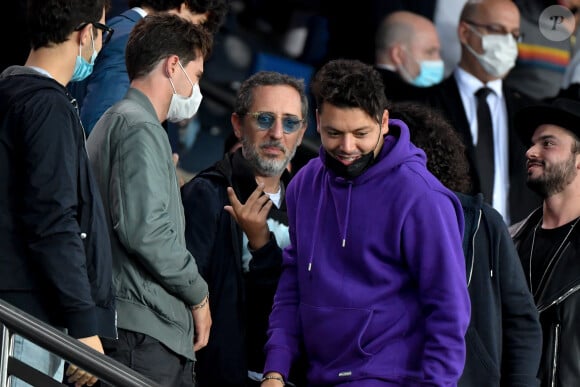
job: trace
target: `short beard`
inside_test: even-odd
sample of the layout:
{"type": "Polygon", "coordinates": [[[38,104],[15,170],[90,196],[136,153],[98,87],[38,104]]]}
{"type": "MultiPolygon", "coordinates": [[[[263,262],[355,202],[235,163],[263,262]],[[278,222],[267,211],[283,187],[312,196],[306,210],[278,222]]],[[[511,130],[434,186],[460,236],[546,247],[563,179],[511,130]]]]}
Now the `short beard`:
{"type": "Polygon", "coordinates": [[[576,177],[577,173],[575,166],[575,154],[572,154],[570,158],[563,162],[547,167],[544,164],[544,173],[538,178],[533,178],[528,177],[527,182],[528,187],[545,199],[563,191],[574,179],[576,177]]]}
{"type": "Polygon", "coordinates": [[[242,147],[242,151],[245,158],[257,174],[268,177],[275,176],[281,176],[295,154],[298,144],[296,144],[290,153],[277,141],[271,141],[259,145],[260,148],[267,147],[277,147],[283,151],[287,157],[282,160],[263,158],[258,152],[257,146],[253,144],[245,137],[241,138],[242,147]]]}

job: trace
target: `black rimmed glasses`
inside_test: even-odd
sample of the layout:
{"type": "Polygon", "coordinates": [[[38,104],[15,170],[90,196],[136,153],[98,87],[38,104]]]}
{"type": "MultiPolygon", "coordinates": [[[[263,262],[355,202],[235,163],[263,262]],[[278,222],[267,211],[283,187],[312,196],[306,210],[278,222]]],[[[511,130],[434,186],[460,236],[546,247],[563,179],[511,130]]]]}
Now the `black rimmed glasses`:
{"type": "Polygon", "coordinates": [[[79,25],[75,30],[76,31],[80,30],[86,26],[86,25],[91,24],[96,28],[101,30],[102,32],[102,41],[103,45],[107,44],[110,40],[114,32],[114,29],[106,25],[99,22],[84,22],[79,25]]]}
{"type": "MultiPolygon", "coordinates": [[[[244,114],[254,118],[256,122],[257,126],[260,130],[268,130],[272,128],[276,120],[277,114],[270,112],[251,112],[244,114]]],[[[305,120],[301,119],[297,116],[293,115],[282,115],[281,117],[283,130],[285,134],[289,134],[294,132],[300,129],[304,125],[305,120]]]]}
{"type": "Polygon", "coordinates": [[[518,31],[507,31],[503,26],[496,24],[485,24],[479,23],[469,20],[463,20],[468,24],[480,28],[485,29],[488,34],[497,35],[504,35],[508,34],[508,33],[512,35],[516,42],[520,43],[523,39],[523,35],[518,31]]]}

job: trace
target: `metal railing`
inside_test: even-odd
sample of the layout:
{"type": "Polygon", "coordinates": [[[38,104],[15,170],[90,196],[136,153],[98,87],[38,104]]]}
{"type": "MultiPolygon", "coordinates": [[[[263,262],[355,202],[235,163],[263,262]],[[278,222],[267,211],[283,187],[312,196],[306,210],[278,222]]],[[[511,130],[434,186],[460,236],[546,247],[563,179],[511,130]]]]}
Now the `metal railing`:
{"type": "Polygon", "coordinates": [[[22,336],[37,345],[69,362],[74,364],[113,386],[126,387],[160,387],[159,385],[119,362],[94,350],[51,326],[0,299],[0,326],[2,330],[0,338],[0,387],[8,387],[8,380],[11,375],[20,379],[34,386],[62,386],[64,385],[13,357],[13,342],[14,335],[22,336]]]}

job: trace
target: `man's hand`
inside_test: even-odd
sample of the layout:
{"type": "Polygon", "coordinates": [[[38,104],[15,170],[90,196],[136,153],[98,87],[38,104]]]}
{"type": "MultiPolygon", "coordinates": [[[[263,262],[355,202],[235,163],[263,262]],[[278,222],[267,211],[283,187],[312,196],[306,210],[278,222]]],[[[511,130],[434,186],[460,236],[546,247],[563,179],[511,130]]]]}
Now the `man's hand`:
{"type": "MultiPolygon", "coordinates": [[[[81,387],[85,385],[90,386],[94,385],[98,380],[96,377],[72,364],[70,364],[67,369],[66,372],[67,379],[69,383],[75,383],[75,387],[81,387]]],[[[99,352],[105,354],[99,337],[97,336],[90,336],[92,337],[80,338],[79,341],[99,352]]]]}
{"type": "Polygon", "coordinates": [[[248,237],[249,244],[251,249],[256,250],[264,246],[270,239],[270,232],[267,223],[267,217],[273,203],[263,191],[264,184],[258,184],[258,186],[249,197],[245,204],[241,204],[232,188],[228,186],[227,191],[231,205],[224,206],[224,208],[237,222],[248,237]]]}
{"type": "Polygon", "coordinates": [[[265,376],[264,380],[261,384],[261,387],[277,387],[284,386],[285,384],[282,375],[276,372],[268,372],[265,376]]]}
{"type": "Polygon", "coordinates": [[[195,306],[192,310],[192,314],[194,321],[195,336],[194,337],[194,351],[197,351],[207,345],[209,338],[212,322],[210,310],[209,299],[204,299],[205,304],[201,307],[196,309],[195,306]]]}
{"type": "Polygon", "coordinates": [[[177,169],[179,161],[179,154],[175,153],[173,153],[172,156],[173,162],[176,169],[178,179],[178,183],[180,188],[185,184],[185,180],[183,176],[181,174],[179,170],[180,169],[177,169]]]}

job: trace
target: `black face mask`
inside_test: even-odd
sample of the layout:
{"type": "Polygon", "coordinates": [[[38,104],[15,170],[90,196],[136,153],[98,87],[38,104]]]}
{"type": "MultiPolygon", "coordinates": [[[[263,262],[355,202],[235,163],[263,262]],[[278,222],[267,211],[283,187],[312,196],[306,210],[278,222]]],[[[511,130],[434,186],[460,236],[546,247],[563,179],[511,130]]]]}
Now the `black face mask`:
{"type": "Polygon", "coordinates": [[[333,157],[325,150],[325,164],[327,168],[331,170],[338,175],[344,178],[351,179],[355,178],[359,176],[373,164],[374,160],[374,150],[373,150],[357,159],[349,165],[345,165],[333,157]]]}

